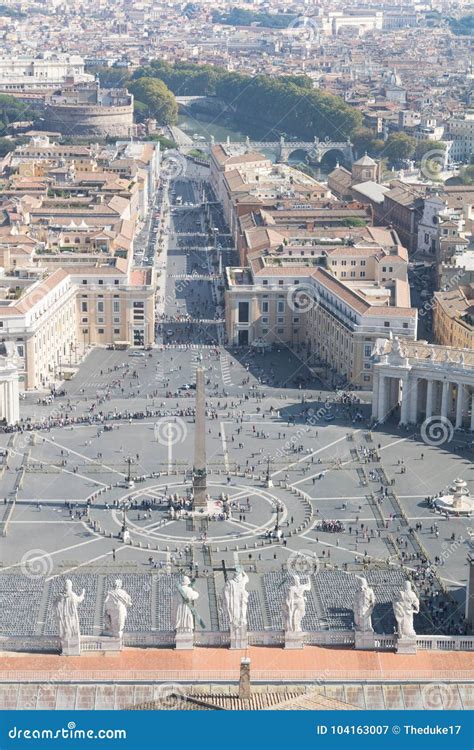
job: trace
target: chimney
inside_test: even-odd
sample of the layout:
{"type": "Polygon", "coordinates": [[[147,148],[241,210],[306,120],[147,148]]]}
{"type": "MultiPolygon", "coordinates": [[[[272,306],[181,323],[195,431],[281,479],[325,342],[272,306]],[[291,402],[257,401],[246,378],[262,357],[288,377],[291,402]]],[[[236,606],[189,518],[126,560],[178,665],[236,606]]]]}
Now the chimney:
{"type": "Polygon", "coordinates": [[[240,669],[239,690],[239,699],[244,700],[250,699],[251,695],[250,672],[250,658],[245,657],[241,659],[240,669]]]}

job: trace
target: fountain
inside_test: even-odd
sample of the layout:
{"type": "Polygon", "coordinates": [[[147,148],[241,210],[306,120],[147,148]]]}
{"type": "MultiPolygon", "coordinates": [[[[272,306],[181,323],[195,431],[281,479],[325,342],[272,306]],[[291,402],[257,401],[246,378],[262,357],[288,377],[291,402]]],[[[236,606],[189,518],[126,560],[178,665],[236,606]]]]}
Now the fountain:
{"type": "Polygon", "coordinates": [[[463,479],[457,478],[449,488],[448,493],[436,499],[436,506],[443,512],[447,512],[454,515],[471,515],[474,511],[474,499],[470,496],[467,484],[463,479]]]}

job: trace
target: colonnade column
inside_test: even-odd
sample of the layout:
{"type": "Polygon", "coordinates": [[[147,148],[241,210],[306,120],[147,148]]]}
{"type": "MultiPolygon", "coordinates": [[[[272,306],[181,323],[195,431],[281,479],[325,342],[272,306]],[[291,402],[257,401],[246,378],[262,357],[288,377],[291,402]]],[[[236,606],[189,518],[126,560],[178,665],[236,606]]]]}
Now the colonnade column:
{"type": "Polygon", "coordinates": [[[444,381],[442,385],[441,413],[441,417],[447,418],[448,412],[448,400],[450,384],[449,381],[444,381]]]}
{"type": "Polygon", "coordinates": [[[430,378],[427,382],[426,410],[426,419],[431,418],[433,411],[433,388],[434,382],[430,378]]]}
{"type": "Polygon", "coordinates": [[[387,385],[385,376],[381,375],[379,379],[378,407],[378,413],[377,417],[379,422],[383,422],[387,416],[386,411],[386,387],[387,385]]]}
{"type": "Polygon", "coordinates": [[[464,384],[458,382],[457,387],[456,415],[455,428],[461,428],[463,423],[463,414],[465,398],[465,389],[464,384]]]}
{"type": "Polygon", "coordinates": [[[410,394],[409,389],[409,382],[408,375],[406,375],[401,378],[401,404],[400,421],[400,425],[406,425],[409,420],[410,394]]]}

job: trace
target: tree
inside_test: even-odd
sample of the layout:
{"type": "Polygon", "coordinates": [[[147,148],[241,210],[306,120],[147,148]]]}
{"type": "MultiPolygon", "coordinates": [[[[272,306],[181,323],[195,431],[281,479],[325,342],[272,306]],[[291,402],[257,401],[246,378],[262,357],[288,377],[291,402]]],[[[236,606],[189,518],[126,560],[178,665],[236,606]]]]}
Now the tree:
{"type": "Polygon", "coordinates": [[[17,144],[14,140],[8,138],[0,137],[0,158],[2,158],[8,153],[14,150],[17,144]]]}
{"type": "Polygon", "coordinates": [[[391,164],[396,165],[412,157],[415,151],[416,141],[411,137],[404,133],[396,133],[390,135],[385,143],[383,153],[388,159],[391,164]]]}
{"type": "Polygon", "coordinates": [[[359,157],[361,156],[366,152],[370,155],[376,155],[383,147],[383,142],[377,138],[377,135],[374,131],[367,127],[359,127],[352,133],[351,140],[356,152],[359,157]]]}
{"type": "Polygon", "coordinates": [[[130,82],[130,73],[127,67],[122,67],[94,66],[87,71],[98,76],[102,88],[127,88],[130,82]]]}
{"type": "Polygon", "coordinates": [[[457,178],[460,182],[460,184],[467,185],[474,185],[474,163],[469,165],[461,169],[457,178]]]}
{"type": "Polygon", "coordinates": [[[415,152],[414,156],[417,161],[420,161],[424,155],[431,151],[437,151],[445,153],[446,149],[446,144],[442,142],[426,140],[421,140],[416,145],[415,152]]]}
{"type": "Polygon", "coordinates": [[[154,117],[162,124],[173,124],[177,123],[178,107],[175,97],[162,80],[152,77],[149,78],[141,77],[131,83],[130,89],[138,101],[148,107],[150,116],[154,117]]]}

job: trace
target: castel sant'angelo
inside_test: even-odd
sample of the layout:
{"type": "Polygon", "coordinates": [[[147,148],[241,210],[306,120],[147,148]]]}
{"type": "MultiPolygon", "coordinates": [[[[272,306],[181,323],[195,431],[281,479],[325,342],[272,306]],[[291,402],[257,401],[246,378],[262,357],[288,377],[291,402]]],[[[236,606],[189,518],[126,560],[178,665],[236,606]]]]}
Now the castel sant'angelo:
{"type": "Polygon", "coordinates": [[[133,95],[125,89],[114,89],[102,90],[98,81],[90,83],[82,83],[64,87],[54,92],[46,104],[45,115],[45,128],[66,135],[101,137],[129,137],[133,123],[133,95]]]}

